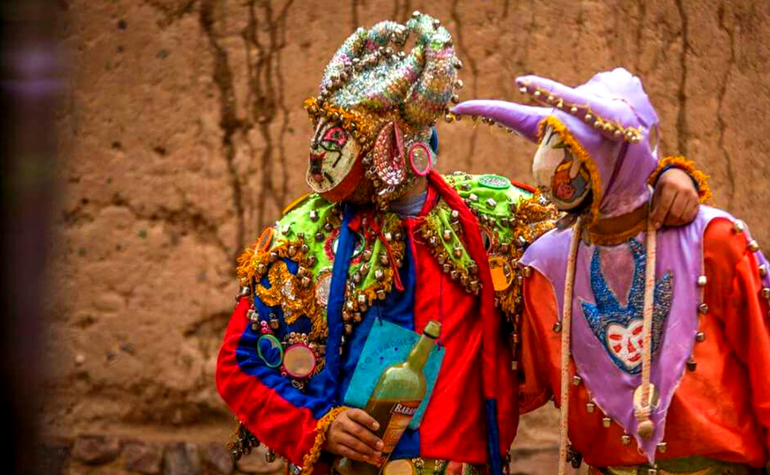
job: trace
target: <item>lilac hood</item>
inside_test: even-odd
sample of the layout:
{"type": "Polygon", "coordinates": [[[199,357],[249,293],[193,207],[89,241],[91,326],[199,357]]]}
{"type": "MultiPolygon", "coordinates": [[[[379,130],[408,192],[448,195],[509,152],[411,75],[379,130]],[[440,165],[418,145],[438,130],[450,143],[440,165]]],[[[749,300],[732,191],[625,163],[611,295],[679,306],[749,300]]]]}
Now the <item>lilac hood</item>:
{"type": "Polygon", "coordinates": [[[591,220],[627,213],[648,200],[651,195],[646,180],[658,166],[658,116],[642,86],[640,79],[624,69],[618,68],[612,71],[595,74],[586,84],[572,88],[551,80],[535,76],[522,76],[515,80],[521,91],[548,107],[535,107],[494,100],[471,100],[457,105],[451,112],[458,116],[482,116],[510,129],[533,142],[538,142],[544,125],[552,125],[570,145],[575,155],[585,164],[590,173],[594,195],[591,220]]]}

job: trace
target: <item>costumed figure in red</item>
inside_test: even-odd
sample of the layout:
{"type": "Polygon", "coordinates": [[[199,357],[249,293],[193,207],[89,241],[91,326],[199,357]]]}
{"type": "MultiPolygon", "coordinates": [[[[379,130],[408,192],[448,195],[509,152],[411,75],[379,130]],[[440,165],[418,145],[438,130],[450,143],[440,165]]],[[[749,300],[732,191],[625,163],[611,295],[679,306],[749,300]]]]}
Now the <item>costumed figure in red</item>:
{"type": "Polygon", "coordinates": [[[419,334],[431,319],[441,323],[435,362],[426,364],[428,395],[383,468],[383,473],[444,473],[451,464],[500,475],[517,427],[518,407],[508,336],[512,330],[503,315],[513,315],[520,304],[514,263],[528,243],[551,227],[554,209],[543,205],[532,189],[497,175],[454,174],[444,177],[434,171],[437,147],[434,126],[463,85],[457,76],[461,66],[448,31],[435,19],[417,12],[405,25],[385,20],[370,29],[360,28],[346,40],[325,69],[318,96],[304,102],[316,131],[311,140],[307,183],[313,192],[296,201],[276,224],[268,228],[240,260],[239,275],[243,287],[219,356],[216,381],[220,394],[242,424],[231,448],[236,457],[259,441],[287,460],[292,473],[330,473],[339,457],[363,461],[378,460],[384,445],[376,436],[375,420],[361,409],[368,399],[366,374],[377,373],[371,347],[392,349],[419,334]]]}

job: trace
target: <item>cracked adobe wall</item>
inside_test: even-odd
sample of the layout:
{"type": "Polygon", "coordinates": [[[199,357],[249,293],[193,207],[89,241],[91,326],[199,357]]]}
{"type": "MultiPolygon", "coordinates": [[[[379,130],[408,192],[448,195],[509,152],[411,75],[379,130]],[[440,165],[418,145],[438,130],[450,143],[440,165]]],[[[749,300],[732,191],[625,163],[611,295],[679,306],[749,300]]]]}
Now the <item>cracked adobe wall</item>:
{"type": "MultiPolygon", "coordinates": [[[[519,99],[512,78],[530,71],[576,85],[600,70],[622,65],[640,75],[661,116],[664,152],[687,154],[711,174],[716,203],[747,221],[761,243],[770,240],[765,152],[770,148],[770,130],[764,119],[770,112],[770,93],[766,73],[770,60],[770,3],[764,1],[624,0],[494,1],[367,1],[101,0],[61,0],[61,35],[69,58],[71,90],[61,110],[60,135],[66,158],[59,172],[66,189],[57,215],[59,235],[49,272],[56,291],[50,300],[51,334],[46,349],[52,367],[44,423],[52,432],[114,431],[185,435],[187,439],[225,437],[231,426],[212,384],[216,353],[236,293],[234,258],[293,199],[305,191],[303,180],[310,126],[300,102],[315,92],[324,65],[355,26],[385,19],[406,19],[415,8],[440,18],[452,32],[466,67],[460,74],[466,85],[461,98],[519,99]]],[[[444,171],[499,172],[528,182],[532,146],[485,126],[474,130],[466,121],[454,125],[440,124],[440,166],[444,171]]],[[[525,440],[553,442],[553,433],[540,428],[553,420],[546,412],[524,427],[525,440]]]]}

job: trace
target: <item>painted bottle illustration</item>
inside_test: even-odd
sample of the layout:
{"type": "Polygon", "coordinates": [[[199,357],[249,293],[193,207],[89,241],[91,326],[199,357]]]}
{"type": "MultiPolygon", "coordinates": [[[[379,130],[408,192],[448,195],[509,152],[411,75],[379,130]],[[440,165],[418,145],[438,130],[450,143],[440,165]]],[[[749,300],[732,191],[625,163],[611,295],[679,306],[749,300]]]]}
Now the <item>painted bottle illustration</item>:
{"type": "Polygon", "coordinates": [[[434,320],[427,323],[420,338],[411,351],[406,361],[389,366],[382,373],[364,410],[378,422],[381,428],[375,433],[383,442],[382,456],[374,465],[345,458],[340,458],[335,465],[335,470],[342,475],[379,475],[423,400],[426,392],[426,381],[423,370],[435,341],[440,334],[441,324],[434,320]]]}

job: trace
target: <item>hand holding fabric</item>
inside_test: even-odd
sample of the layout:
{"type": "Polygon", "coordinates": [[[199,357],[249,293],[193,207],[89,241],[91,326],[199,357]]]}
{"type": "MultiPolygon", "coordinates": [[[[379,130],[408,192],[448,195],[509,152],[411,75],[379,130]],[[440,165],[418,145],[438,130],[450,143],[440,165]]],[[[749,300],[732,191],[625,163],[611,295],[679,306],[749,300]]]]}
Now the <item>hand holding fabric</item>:
{"type": "Polygon", "coordinates": [[[665,171],[658,180],[653,197],[653,208],[650,217],[657,230],[664,226],[682,226],[688,224],[694,220],[697,214],[700,200],[698,192],[690,175],[686,172],[678,168],[672,168],[665,171]]]}

